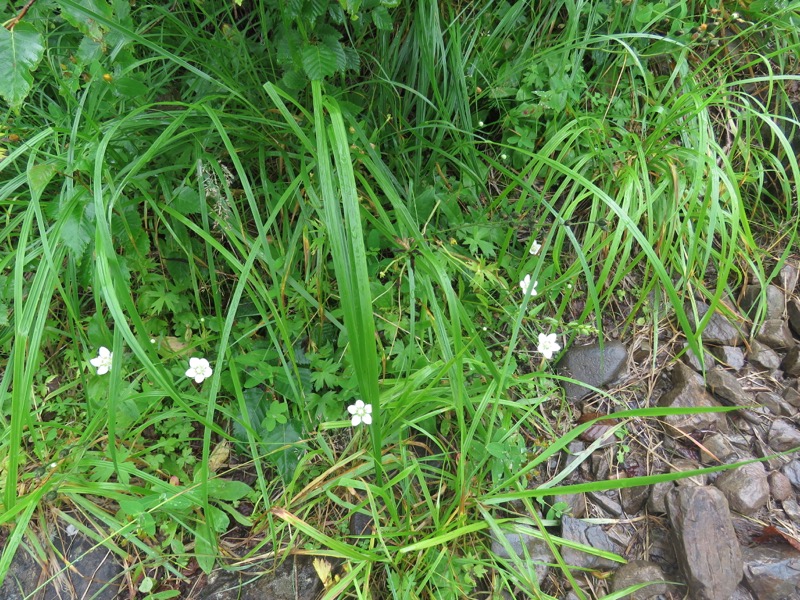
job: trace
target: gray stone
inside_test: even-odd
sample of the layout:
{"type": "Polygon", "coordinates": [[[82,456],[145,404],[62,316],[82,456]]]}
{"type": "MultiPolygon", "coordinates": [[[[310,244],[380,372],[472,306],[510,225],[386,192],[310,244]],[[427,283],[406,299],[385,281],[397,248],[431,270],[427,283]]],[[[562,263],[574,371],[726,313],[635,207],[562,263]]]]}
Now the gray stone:
{"type": "Polygon", "coordinates": [[[616,593],[629,587],[644,583],[651,584],[633,593],[620,597],[623,600],[648,600],[660,594],[668,594],[669,586],[666,582],[660,567],[655,563],[643,560],[634,560],[620,567],[616,572],[613,580],[612,591],[616,593]]]}
{"type": "Polygon", "coordinates": [[[724,464],[730,461],[737,460],[739,457],[736,449],[726,434],[718,433],[714,433],[703,440],[703,446],[701,449],[701,460],[704,464],[715,463],[719,463],[724,464]]]}
{"type": "Polygon", "coordinates": [[[704,351],[702,362],[690,347],[688,343],[684,343],[685,352],[682,356],[683,362],[694,370],[700,372],[713,368],[716,365],[713,357],[709,351],[704,351]]]}
{"type": "Polygon", "coordinates": [[[737,371],[743,367],[745,363],[745,358],[744,353],[741,348],[730,346],[720,346],[711,349],[712,354],[723,364],[737,371]]]}
{"type": "MultiPolygon", "coordinates": [[[[564,516],[562,520],[562,537],[567,540],[577,542],[593,548],[619,554],[624,552],[624,548],[614,542],[600,525],[591,525],[582,520],[564,516]]],[[[619,563],[563,545],[562,550],[562,557],[567,565],[590,569],[597,568],[616,568],[619,563]]]]}
{"type": "Polygon", "coordinates": [[[747,584],[754,594],[757,600],[768,600],[795,599],[800,598],[800,554],[789,546],[758,545],[753,547],[742,547],[742,553],[744,564],[744,577],[747,584]]]}
{"type": "Polygon", "coordinates": [[[777,353],[768,346],[756,340],[752,340],[750,344],[750,350],[748,354],[748,360],[754,365],[763,369],[771,372],[779,368],[781,363],[781,359],[777,353]]]}
{"type": "MultiPolygon", "coordinates": [[[[658,402],[658,406],[665,407],[681,408],[692,407],[715,407],[720,405],[706,391],[698,374],[682,363],[676,363],[673,369],[672,376],[673,385],[672,389],[661,396],[658,402]]],[[[674,428],[681,434],[689,434],[701,430],[721,430],[726,427],[723,414],[718,413],[699,413],[695,414],[685,414],[667,415],[663,417],[663,422],[670,427],[674,428]]]]}
{"type": "MultiPolygon", "coordinates": [[[[606,340],[602,346],[598,343],[582,346],[573,346],[567,350],[558,365],[559,373],[580,382],[599,388],[612,382],[620,376],[626,367],[628,356],[627,348],[621,342],[614,340],[606,340]]],[[[563,382],[565,393],[568,400],[577,401],[591,393],[591,390],[578,383],[563,382]]]]}
{"type": "Polygon", "coordinates": [[[713,394],[731,404],[738,406],[750,406],[756,403],[752,395],[744,390],[736,377],[729,372],[720,368],[716,368],[706,373],[706,383],[713,394]]]}
{"type": "Polygon", "coordinates": [[[768,435],[768,443],[770,447],[777,452],[782,452],[794,449],[800,447],[800,432],[794,425],[783,419],[775,419],[770,427],[768,435]]]}
{"type": "Polygon", "coordinates": [[[771,392],[760,392],[756,394],[755,401],[766,408],[775,416],[790,416],[797,411],[779,395],[771,392]]]}
{"type": "Polygon", "coordinates": [[[613,491],[588,492],[588,496],[592,502],[610,516],[615,517],[620,517],[623,513],[623,509],[620,503],[615,496],[617,496],[617,492],[613,491]]]}
{"type": "Polygon", "coordinates": [[[800,301],[793,299],[787,303],[788,322],[791,329],[796,335],[800,336],[800,301]]]}
{"type": "MultiPolygon", "coordinates": [[[[637,486],[635,487],[627,487],[619,489],[620,500],[624,513],[628,515],[633,515],[639,512],[646,502],[650,494],[650,486],[637,486]]],[[[628,478],[624,473],[620,473],[620,479],[628,478]]]]}
{"type": "Polygon", "coordinates": [[[561,494],[553,496],[551,500],[551,506],[560,503],[565,503],[570,507],[563,513],[576,518],[581,518],[585,516],[587,507],[585,494],[581,493],[575,494],[561,494]]]}
{"type": "Polygon", "coordinates": [[[33,557],[30,550],[24,545],[20,545],[11,563],[9,570],[3,583],[0,587],[0,598],[7,600],[23,600],[29,597],[28,594],[38,587],[39,578],[43,571],[42,567],[33,557]]]}
{"type": "Polygon", "coordinates": [[[715,488],[706,486],[682,486],[671,490],[667,497],[668,516],[672,529],[672,535],[680,568],[689,587],[690,597],[696,600],[729,600],[742,578],[743,565],[741,552],[731,520],[727,503],[722,492],[715,488]]]}
{"type": "Polygon", "coordinates": [[[800,346],[795,345],[790,348],[781,364],[781,368],[785,374],[791,377],[800,377],[800,346]]]}
{"type": "Polygon", "coordinates": [[[731,600],[754,600],[753,596],[747,588],[742,584],[740,584],[731,596],[731,600]]]}
{"type": "MultiPolygon", "coordinates": [[[[256,569],[251,573],[244,571],[237,572],[223,571],[215,571],[209,577],[207,585],[195,597],[199,600],[262,600],[266,598],[273,600],[313,600],[319,597],[323,585],[313,566],[313,558],[309,556],[295,555],[279,565],[276,569],[263,576],[259,576],[263,569],[256,569]]],[[[335,559],[324,558],[332,564],[335,559]]]]}
{"type": "Polygon", "coordinates": [[[742,300],[742,306],[751,318],[756,318],[758,314],[758,309],[763,299],[766,301],[766,311],[765,315],[766,319],[781,319],[784,313],[786,298],[784,292],[778,287],[774,285],[767,285],[765,297],[762,293],[762,289],[758,286],[749,286],[744,293],[742,300]]]}
{"type": "Polygon", "coordinates": [[[751,463],[720,474],[714,485],[723,492],[731,509],[749,517],[765,506],[769,498],[769,487],[764,466],[760,463],[751,463]]]}
{"type": "Polygon", "coordinates": [[[673,482],[660,482],[651,486],[650,494],[646,505],[648,512],[652,513],[661,514],[666,513],[666,494],[676,486],[673,482]]]}
{"type": "MultiPolygon", "coordinates": [[[[790,405],[796,408],[800,408],[800,393],[797,389],[788,386],[783,389],[782,396],[785,401],[790,405]]],[[[796,414],[796,411],[792,413],[792,414],[796,414]]]]}
{"type": "Polygon", "coordinates": [[[800,506],[797,502],[795,498],[791,497],[782,502],[782,508],[784,512],[796,525],[800,523],[800,506]]]}
{"type": "Polygon", "coordinates": [[[782,319],[770,319],[763,322],[756,335],[756,339],[775,350],[786,349],[793,345],[794,341],[788,327],[787,323],[782,319]]]}
{"type": "MultiPolygon", "coordinates": [[[[672,464],[671,472],[675,473],[680,472],[686,472],[696,470],[701,468],[701,465],[694,461],[689,459],[675,459],[672,464]]],[[[675,484],[679,486],[704,486],[707,482],[707,475],[703,474],[693,475],[695,476],[686,477],[681,479],[675,480],[675,484]]]]}
{"type": "Polygon", "coordinates": [[[789,462],[781,468],[781,472],[785,474],[792,484],[796,489],[800,490],[800,460],[795,459],[789,462]]]}
{"type": "Polygon", "coordinates": [[[772,498],[778,501],[783,502],[794,495],[794,491],[788,477],[779,471],[773,471],[768,476],[768,481],[772,498]]]}
{"type": "Polygon", "coordinates": [[[780,286],[786,294],[793,294],[798,282],[798,277],[800,274],[796,265],[788,262],[784,264],[779,273],[779,278],[780,286]]]}
{"type": "Polygon", "coordinates": [[[348,524],[348,529],[351,536],[360,536],[369,535],[372,533],[373,521],[372,515],[364,512],[356,512],[351,515],[348,524]]]}
{"type": "Polygon", "coordinates": [[[513,555],[525,563],[533,561],[540,585],[547,575],[549,568],[547,563],[551,563],[555,560],[546,541],[529,534],[506,531],[502,532],[505,544],[492,529],[491,538],[491,551],[494,556],[504,559],[511,559],[512,555],[507,547],[509,547],[513,555]]]}
{"type": "MultiPolygon", "coordinates": [[[[741,345],[744,340],[744,336],[741,330],[732,324],[728,319],[717,312],[715,312],[711,317],[705,328],[701,333],[703,342],[713,345],[725,345],[732,346],[741,345]]],[[[697,314],[701,321],[710,308],[705,303],[697,303],[697,314]]],[[[695,320],[693,312],[689,309],[687,312],[691,326],[696,329],[699,321],[695,320]]]]}

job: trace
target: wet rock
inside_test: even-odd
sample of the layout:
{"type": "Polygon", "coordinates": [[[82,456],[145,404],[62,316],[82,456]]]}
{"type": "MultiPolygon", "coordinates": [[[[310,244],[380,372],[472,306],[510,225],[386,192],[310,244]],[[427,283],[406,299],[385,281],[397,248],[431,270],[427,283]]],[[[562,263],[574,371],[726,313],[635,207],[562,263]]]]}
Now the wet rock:
{"type": "Polygon", "coordinates": [[[371,531],[372,531],[373,521],[372,515],[362,512],[356,512],[351,515],[348,524],[348,529],[351,536],[359,536],[370,535],[371,531]]]}
{"type": "Polygon", "coordinates": [[[768,480],[771,496],[778,501],[783,502],[794,495],[794,491],[788,477],[779,471],[773,471],[768,476],[768,480]]]}
{"type": "MultiPolygon", "coordinates": [[[[294,556],[279,565],[274,571],[256,579],[256,573],[220,571],[213,572],[209,577],[208,584],[197,596],[198,600],[262,600],[266,598],[273,600],[315,600],[323,589],[322,583],[313,566],[313,559],[309,556],[294,556]]],[[[258,569],[259,574],[264,569],[258,569]]]]}
{"type": "MultiPolygon", "coordinates": [[[[619,554],[624,551],[624,547],[618,545],[611,539],[600,525],[591,525],[585,521],[565,516],[562,520],[562,537],[567,540],[577,542],[598,549],[619,554]]],[[[562,549],[562,556],[566,564],[584,568],[616,568],[619,563],[565,546],[562,549]]]]}
{"type": "Polygon", "coordinates": [[[651,584],[633,593],[621,597],[621,600],[648,600],[660,594],[666,594],[670,591],[660,566],[652,562],[643,560],[634,560],[620,567],[615,573],[612,588],[612,592],[618,592],[626,588],[643,583],[651,584]]]}
{"type": "Polygon", "coordinates": [[[744,577],[747,584],[754,594],[757,600],[768,600],[793,599],[800,598],[800,553],[788,546],[762,545],[751,547],[746,547],[741,550],[744,562],[744,577]]]}
{"type": "Polygon", "coordinates": [[[549,568],[546,563],[550,563],[554,561],[553,555],[545,541],[529,534],[506,531],[502,532],[502,539],[492,530],[491,552],[494,556],[504,559],[510,559],[514,556],[526,563],[534,561],[538,582],[541,583],[547,575],[549,568]]]}
{"type": "Polygon", "coordinates": [[[752,395],[744,390],[736,377],[728,371],[718,368],[716,368],[706,373],[706,383],[713,394],[731,404],[739,406],[749,406],[755,404],[755,400],[752,395]]]}
{"type": "Polygon", "coordinates": [[[576,494],[561,494],[553,496],[551,500],[551,506],[560,503],[568,504],[568,508],[563,513],[576,518],[581,518],[585,516],[587,507],[585,494],[581,493],[576,494]]]}
{"type": "Polygon", "coordinates": [[[795,459],[789,462],[781,468],[781,472],[786,475],[789,480],[796,489],[800,490],[800,461],[795,459]]]}
{"type": "Polygon", "coordinates": [[[779,355],[767,345],[762,343],[757,340],[752,340],[750,346],[750,350],[748,354],[748,360],[756,366],[771,372],[779,368],[781,363],[781,359],[779,355]]]}
{"type": "Polygon", "coordinates": [[[660,482],[651,486],[650,494],[647,503],[647,510],[651,513],[661,514],[666,513],[666,494],[676,486],[673,482],[660,482]]]}
{"type": "Polygon", "coordinates": [[[737,371],[744,367],[745,361],[744,353],[741,348],[730,346],[722,346],[720,347],[715,347],[711,349],[712,354],[723,364],[737,371]]]}
{"type": "Polygon", "coordinates": [[[0,598],[7,600],[23,600],[38,587],[39,577],[42,572],[42,568],[32,556],[30,552],[24,545],[20,545],[17,552],[11,562],[9,570],[3,583],[0,587],[0,598]]]}
{"type": "Polygon", "coordinates": [[[730,461],[736,461],[739,457],[738,452],[726,434],[718,433],[714,433],[703,440],[703,447],[701,450],[701,460],[704,464],[715,463],[725,464],[730,461]]]}
{"type": "MultiPolygon", "coordinates": [[[[672,376],[673,388],[661,396],[658,402],[658,406],[665,407],[683,408],[690,407],[714,407],[719,405],[706,391],[699,376],[687,366],[681,363],[676,363],[673,369],[672,376]]],[[[723,414],[718,413],[697,413],[699,414],[665,415],[662,422],[686,435],[701,430],[721,430],[726,427],[723,414]]]]}
{"type": "MultiPolygon", "coordinates": [[[[723,345],[732,346],[741,345],[745,339],[742,331],[731,323],[728,319],[717,312],[715,312],[711,317],[705,328],[702,332],[702,338],[703,342],[713,345],[723,345]]],[[[698,316],[701,321],[708,311],[709,307],[703,303],[697,303],[697,310],[698,316]]],[[[687,313],[691,326],[696,329],[698,322],[694,318],[692,311],[690,309],[687,313]]]]}
{"type": "Polygon", "coordinates": [[[790,404],[777,394],[770,392],[759,392],[755,398],[755,402],[765,407],[775,416],[790,416],[796,412],[790,404]]]}
{"type": "Polygon", "coordinates": [[[800,346],[795,345],[790,348],[781,364],[781,368],[785,374],[791,377],[800,377],[800,346]]]}
{"type": "Polygon", "coordinates": [[[716,479],[715,486],[723,492],[731,509],[744,515],[752,515],[765,506],[769,497],[769,487],[764,466],[760,463],[751,463],[723,473],[716,479]]]}
{"type": "MultiPolygon", "coordinates": [[[[594,387],[599,387],[609,384],[620,376],[626,367],[628,356],[627,349],[624,344],[615,340],[606,340],[602,346],[598,343],[582,346],[574,346],[567,350],[558,365],[559,373],[594,387]]],[[[579,384],[564,381],[563,386],[568,400],[577,401],[590,394],[591,390],[579,384]]]]}
{"type": "Polygon", "coordinates": [[[779,278],[780,286],[785,293],[792,294],[797,286],[799,273],[797,266],[791,263],[785,263],[779,273],[779,278]]]}
{"type": "Polygon", "coordinates": [[[697,372],[701,372],[712,368],[716,365],[714,359],[710,352],[704,350],[702,361],[697,356],[687,343],[683,343],[686,350],[682,356],[682,359],[685,364],[697,372]]]}
{"type": "Polygon", "coordinates": [[[722,492],[716,488],[705,486],[681,486],[674,489],[666,496],[669,520],[672,527],[672,535],[680,568],[688,584],[691,597],[697,600],[729,600],[742,578],[742,559],[741,552],[731,520],[727,502],[722,492]]]}
{"type": "Polygon", "coordinates": [[[794,344],[793,338],[786,322],[782,319],[770,319],[763,322],[756,336],[757,341],[761,342],[775,350],[786,349],[794,344]]]}
{"type": "Polygon", "coordinates": [[[800,301],[792,299],[787,304],[788,321],[791,329],[796,335],[800,336],[800,301]]]}
{"type": "Polygon", "coordinates": [[[766,287],[766,295],[762,294],[762,289],[758,286],[749,286],[744,293],[741,304],[743,308],[751,318],[756,318],[762,299],[766,301],[766,319],[781,319],[784,313],[786,298],[784,292],[777,286],[771,284],[766,287]]]}
{"type": "Polygon", "coordinates": [[[782,452],[794,449],[800,447],[800,431],[793,425],[783,419],[775,419],[770,427],[768,435],[768,442],[770,447],[777,452],[782,452]]]}

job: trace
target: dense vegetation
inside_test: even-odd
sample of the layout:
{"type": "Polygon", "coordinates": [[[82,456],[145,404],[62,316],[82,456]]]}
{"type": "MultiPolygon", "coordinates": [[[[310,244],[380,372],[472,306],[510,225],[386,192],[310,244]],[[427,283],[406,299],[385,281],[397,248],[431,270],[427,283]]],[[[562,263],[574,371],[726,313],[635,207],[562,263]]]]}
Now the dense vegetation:
{"type": "MultiPolygon", "coordinates": [[[[797,125],[800,3],[773,0],[727,5],[697,1],[411,2],[306,0],[166,3],[118,0],[37,0],[23,9],[0,0],[0,106],[4,116],[0,138],[0,522],[6,530],[0,580],[25,534],[58,517],[130,562],[130,578],[146,598],[176,598],[181,575],[193,561],[206,571],[232,563],[225,536],[249,537],[247,557],[279,557],[299,548],[333,557],[339,579],[328,581],[331,597],[458,598],[516,586],[542,596],[531,564],[490,555],[490,533],[509,528],[540,532],[557,552],[559,542],[543,527],[560,509],[540,504],[575,466],[548,473],[548,461],[584,430],[560,395],[552,363],[576,339],[614,326],[624,336],[636,333],[655,351],[663,328],[675,328],[697,349],[697,331],[690,326],[697,299],[723,308],[744,280],[770,281],[797,242],[797,163],[791,144],[797,125]],[[359,510],[373,516],[376,534],[355,539],[347,531],[348,518],[359,510]]],[[[644,400],[639,408],[616,406],[621,461],[630,423],[664,413],[644,400]]],[[[622,485],[613,481],[581,485],[580,490],[622,485]]]]}

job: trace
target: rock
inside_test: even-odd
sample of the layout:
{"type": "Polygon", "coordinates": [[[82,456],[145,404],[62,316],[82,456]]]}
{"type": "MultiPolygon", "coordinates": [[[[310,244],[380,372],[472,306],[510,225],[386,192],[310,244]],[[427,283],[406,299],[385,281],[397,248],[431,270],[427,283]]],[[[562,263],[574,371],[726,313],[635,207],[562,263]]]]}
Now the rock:
{"type": "MultiPolygon", "coordinates": [[[[703,342],[713,345],[723,345],[732,346],[741,345],[745,339],[743,333],[726,318],[719,313],[715,312],[711,317],[705,328],[701,333],[703,342]]],[[[710,308],[705,304],[698,301],[697,306],[697,314],[701,321],[710,308]]],[[[688,310],[687,315],[693,328],[697,329],[698,321],[695,320],[693,311],[688,310]]]]}
{"type": "Polygon", "coordinates": [[[672,535],[680,568],[689,587],[690,597],[696,600],[729,600],[742,578],[743,565],[741,552],[731,520],[727,502],[722,492],[714,487],[704,486],[681,486],[671,490],[667,497],[668,516],[672,529],[672,535]]]}
{"type": "MultiPolygon", "coordinates": [[[[559,373],[575,380],[598,388],[610,383],[619,377],[625,369],[628,358],[627,348],[622,343],[615,340],[606,340],[602,346],[598,343],[582,346],[573,346],[567,350],[558,365],[559,373]]],[[[563,382],[565,393],[568,400],[577,401],[590,394],[591,390],[577,383],[563,382]]]]}
{"type": "Polygon", "coordinates": [[[791,377],[800,377],[800,346],[794,345],[788,351],[781,364],[781,368],[785,374],[791,377]]]}
{"type": "Polygon", "coordinates": [[[788,327],[787,323],[782,319],[770,319],[763,322],[756,336],[757,340],[765,344],[775,350],[786,349],[793,345],[794,341],[788,327]]]}
{"type": "MultiPolygon", "coordinates": [[[[671,390],[662,395],[657,404],[662,407],[684,408],[689,407],[714,407],[719,405],[705,390],[700,376],[682,363],[676,363],[673,368],[672,377],[673,386],[671,390]]],[[[724,414],[716,413],[696,413],[698,414],[668,415],[663,417],[663,422],[683,434],[689,434],[701,430],[720,430],[726,427],[724,414]]]]}
{"type": "Polygon", "coordinates": [[[786,475],[789,480],[796,489],[800,490],[800,460],[794,459],[796,460],[792,460],[782,467],[781,472],[786,475]]]}
{"type": "Polygon", "coordinates": [[[743,547],[742,552],[744,563],[744,577],[747,584],[754,594],[757,600],[800,599],[800,553],[788,546],[766,545],[758,545],[753,547],[743,547]]]}
{"type": "MultiPolygon", "coordinates": [[[[564,516],[562,520],[562,537],[567,540],[577,542],[598,549],[619,554],[625,549],[613,542],[600,525],[591,525],[582,520],[564,516]]],[[[561,549],[563,559],[567,565],[590,569],[599,568],[616,568],[619,563],[563,545],[561,549]]]]}
{"type": "Polygon", "coordinates": [[[731,509],[749,517],[765,506],[769,498],[769,487],[764,466],[760,463],[751,463],[723,473],[716,479],[715,486],[723,492],[731,509]]]}
{"type": "Polygon", "coordinates": [[[800,336],[800,301],[793,299],[787,303],[788,322],[791,329],[796,335],[800,336]]]}
{"type": "Polygon", "coordinates": [[[796,388],[786,386],[782,393],[782,398],[790,405],[796,408],[800,408],[800,393],[796,388]]]}
{"type": "Polygon", "coordinates": [[[589,492],[588,495],[591,501],[611,517],[620,517],[623,513],[623,509],[620,503],[615,496],[619,495],[614,491],[610,491],[606,492],[603,491],[599,492],[589,492]]]}
{"type": "MultiPolygon", "coordinates": [[[[263,572],[263,568],[248,572],[215,571],[209,577],[208,584],[195,597],[199,600],[262,600],[266,598],[273,600],[313,600],[319,597],[323,585],[313,566],[313,558],[309,556],[296,555],[283,562],[272,572],[262,577],[253,578],[263,572]]],[[[325,558],[329,563],[336,559],[325,558]]]]}
{"type": "Polygon", "coordinates": [[[576,518],[581,518],[585,516],[587,507],[585,494],[581,493],[576,494],[561,494],[553,496],[551,500],[551,506],[560,503],[564,503],[568,505],[568,509],[564,510],[563,513],[576,518]]]}
{"type": "MultiPolygon", "coordinates": [[[[687,459],[677,459],[673,461],[671,472],[685,472],[699,469],[702,467],[697,462],[687,459]]],[[[675,484],[679,486],[704,486],[707,482],[707,475],[703,474],[700,474],[675,480],[675,484]]]]}
{"type": "Polygon", "coordinates": [[[526,564],[532,561],[535,566],[536,573],[539,584],[544,580],[549,569],[547,563],[553,562],[554,558],[546,541],[529,534],[506,531],[502,532],[504,541],[492,529],[491,536],[491,551],[494,556],[504,559],[518,558],[526,564]]]}
{"type": "Polygon", "coordinates": [[[755,404],[755,400],[751,394],[744,391],[738,380],[734,375],[727,371],[719,368],[715,368],[706,373],[706,383],[713,394],[731,404],[738,406],[750,406],[755,404]]]}
{"type": "Polygon", "coordinates": [[[800,274],[796,265],[788,262],[784,264],[779,273],[780,288],[787,294],[793,294],[798,282],[798,277],[800,274]]]}
{"type": "Polygon", "coordinates": [[[370,514],[362,512],[356,512],[351,515],[348,524],[348,529],[351,536],[362,536],[371,534],[373,525],[373,518],[370,514]]]}
{"type": "Polygon", "coordinates": [[[796,412],[790,404],[777,394],[770,392],[760,392],[756,394],[755,401],[759,404],[765,407],[775,416],[790,416],[796,412]]]}
{"type": "Polygon", "coordinates": [[[668,594],[669,586],[666,582],[660,567],[655,563],[643,560],[635,560],[629,562],[618,569],[614,576],[612,588],[612,592],[619,592],[628,587],[643,583],[651,584],[633,593],[620,597],[623,600],[647,600],[661,594],[668,594]]]}
{"type": "Polygon", "coordinates": [[[0,598],[7,600],[23,600],[30,597],[29,594],[38,587],[39,579],[43,569],[33,557],[30,550],[21,544],[12,560],[8,571],[0,590],[0,598]]]}
{"type": "Polygon", "coordinates": [[[800,507],[794,497],[790,497],[782,502],[782,507],[784,512],[796,525],[800,524],[800,507]]]}
{"type": "Polygon", "coordinates": [[[661,514],[666,513],[666,494],[676,486],[673,482],[660,482],[651,486],[650,494],[647,503],[647,510],[652,513],[657,513],[661,514]]]}
{"type": "Polygon", "coordinates": [[[746,289],[742,299],[742,306],[751,318],[756,318],[761,300],[765,299],[766,303],[766,319],[781,319],[784,313],[786,298],[784,292],[778,287],[771,284],[767,286],[765,297],[760,286],[750,286],[746,289]]]}
{"type": "Polygon", "coordinates": [[[775,419],[770,427],[768,435],[768,443],[770,447],[777,452],[782,452],[794,449],[800,447],[800,431],[794,426],[784,419],[775,419]]]}
{"type": "MultiPolygon", "coordinates": [[[[619,491],[620,500],[624,513],[630,516],[636,514],[642,509],[650,494],[650,486],[638,486],[622,488],[619,491]]],[[[621,472],[620,479],[627,478],[626,474],[621,472]]]]}
{"type": "Polygon", "coordinates": [[[682,356],[683,362],[694,370],[700,372],[713,368],[715,366],[715,362],[710,352],[706,351],[703,352],[703,360],[701,361],[687,343],[684,343],[685,352],[682,356]]]}
{"type": "Polygon", "coordinates": [[[739,457],[737,451],[727,435],[720,433],[714,433],[703,440],[703,448],[701,448],[701,460],[704,464],[715,463],[725,464],[730,461],[736,461],[739,457]]]}
{"type": "Polygon", "coordinates": [[[730,346],[723,346],[719,347],[715,347],[711,349],[712,354],[723,364],[737,371],[743,367],[745,363],[745,358],[744,353],[741,348],[730,346]]]}
{"type": "Polygon", "coordinates": [[[605,453],[598,452],[594,452],[591,456],[592,473],[595,480],[604,480],[608,478],[610,467],[608,459],[605,453]]]}
{"type": "Polygon", "coordinates": [[[748,360],[756,366],[771,372],[779,368],[781,363],[781,359],[776,352],[766,345],[756,340],[752,340],[750,344],[750,350],[748,354],[748,360]]]}
{"type": "Polygon", "coordinates": [[[768,476],[768,480],[771,496],[778,501],[783,502],[794,495],[794,492],[790,481],[784,474],[779,471],[773,471],[768,476]]]}
{"type": "Polygon", "coordinates": [[[744,585],[740,584],[731,596],[731,600],[754,600],[753,596],[750,592],[744,585]]]}

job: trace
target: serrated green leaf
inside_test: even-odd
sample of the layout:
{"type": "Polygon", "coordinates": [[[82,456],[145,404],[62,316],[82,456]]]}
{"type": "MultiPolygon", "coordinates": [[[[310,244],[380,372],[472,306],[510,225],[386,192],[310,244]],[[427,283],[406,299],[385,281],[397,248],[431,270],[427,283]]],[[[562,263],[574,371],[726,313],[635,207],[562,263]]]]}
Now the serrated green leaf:
{"type": "Polygon", "coordinates": [[[392,19],[386,7],[381,5],[373,9],[372,14],[372,19],[377,28],[384,31],[392,31],[393,27],[392,19]]]}
{"type": "Polygon", "coordinates": [[[96,41],[102,40],[106,31],[91,15],[95,13],[107,18],[111,19],[113,15],[112,7],[108,3],[101,0],[74,0],[75,4],[79,5],[79,8],[64,4],[58,3],[61,9],[61,15],[68,23],[84,34],[96,41]],[[82,7],[87,10],[81,10],[82,7]]]}
{"type": "Polygon", "coordinates": [[[308,76],[311,80],[322,80],[333,75],[337,70],[338,66],[338,62],[336,53],[326,46],[322,44],[310,45],[303,50],[302,57],[303,68],[308,76]]]}
{"type": "Polygon", "coordinates": [[[0,26],[0,94],[11,107],[15,109],[20,106],[32,88],[33,78],[31,73],[35,70],[42,58],[44,50],[42,37],[34,27],[27,23],[19,23],[14,29],[10,31],[0,26]]]}
{"type": "Polygon", "coordinates": [[[336,67],[338,71],[344,72],[347,67],[347,56],[341,43],[336,39],[331,37],[323,38],[323,43],[327,48],[331,50],[336,57],[336,67]]]}

